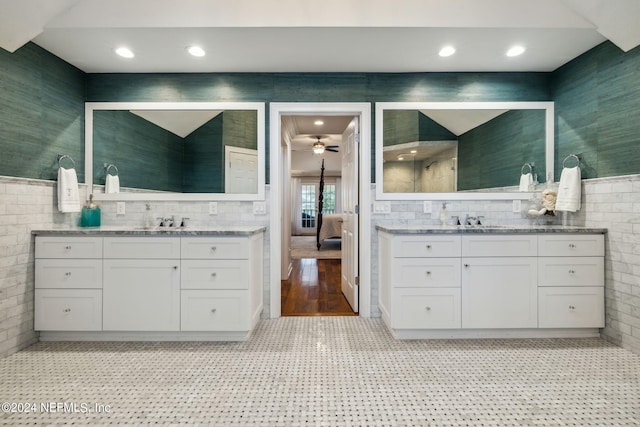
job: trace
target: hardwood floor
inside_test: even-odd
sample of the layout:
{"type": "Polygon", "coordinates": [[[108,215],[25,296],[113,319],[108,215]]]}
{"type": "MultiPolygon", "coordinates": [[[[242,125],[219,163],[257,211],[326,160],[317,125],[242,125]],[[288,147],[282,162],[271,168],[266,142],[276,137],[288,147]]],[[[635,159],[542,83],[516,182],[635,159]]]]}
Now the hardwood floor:
{"type": "Polygon", "coordinates": [[[281,304],[282,316],[312,316],[316,315],[329,316],[356,316],[340,289],[341,273],[341,259],[293,259],[293,270],[289,279],[281,282],[281,304]]]}

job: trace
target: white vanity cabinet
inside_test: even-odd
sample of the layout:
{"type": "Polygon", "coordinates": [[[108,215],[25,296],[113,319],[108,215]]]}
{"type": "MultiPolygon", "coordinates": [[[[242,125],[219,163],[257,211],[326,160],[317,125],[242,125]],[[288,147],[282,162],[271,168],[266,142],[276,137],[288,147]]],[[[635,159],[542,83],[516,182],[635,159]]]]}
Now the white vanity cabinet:
{"type": "Polygon", "coordinates": [[[41,332],[41,340],[246,340],[260,318],[263,305],[263,227],[236,230],[201,232],[172,230],[162,233],[125,231],[121,232],[95,231],[80,236],[51,231],[36,232],[35,303],[35,329],[41,332]]]}
{"type": "Polygon", "coordinates": [[[103,330],[108,331],[180,331],[180,238],[159,236],[149,237],[139,237],[104,237],[103,325],[103,330]]]}
{"type": "Polygon", "coordinates": [[[539,328],[570,327],[574,328],[595,327],[600,328],[604,326],[604,235],[564,235],[539,235],[539,286],[538,290],[539,306],[539,328]]]}
{"type": "Polygon", "coordinates": [[[181,302],[181,323],[183,331],[249,331],[259,318],[262,307],[261,283],[262,265],[262,237],[256,235],[251,238],[237,237],[188,237],[182,239],[181,302]]]}
{"type": "Polygon", "coordinates": [[[462,328],[468,329],[505,328],[537,328],[537,303],[538,299],[537,282],[537,235],[512,235],[492,234],[462,235],[462,328]]]}
{"type": "Polygon", "coordinates": [[[385,233],[379,233],[380,257],[379,261],[381,278],[388,286],[381,287],[380,307],[384,321],[394,329],[418,329],[433,328],[440,329],[459,328],[461,320],[460,313],[460,235],[393,236],[385,233]]]}
{"type": "Polygon", "coordinates": [[[98,331],[102,329],[102,239],[86,237],[43,237],[36,239],[35,256],[35,300],[34,325],[36,330],[45,331],[98,331]]]}
{"type": "Polygon", "coordinates": [[[598,328],[604,327],[604,231],[563,233],[556,230],[538,232],[527,228],[492,232],[487,229],[445,229],[441,232],[424,232],[379,226],[379,306],[383,320],[395,337],[412,339],[454,337],[559,337],[598,336],[598,328]]]}

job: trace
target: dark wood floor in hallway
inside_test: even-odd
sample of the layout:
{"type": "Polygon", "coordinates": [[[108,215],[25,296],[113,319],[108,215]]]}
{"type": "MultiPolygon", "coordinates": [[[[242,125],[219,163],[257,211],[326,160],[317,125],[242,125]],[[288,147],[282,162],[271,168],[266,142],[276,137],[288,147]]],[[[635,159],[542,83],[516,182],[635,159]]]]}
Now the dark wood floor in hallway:
{"type": "Polygon", "coordinates": [[[281,296],[282,316],[312,316],[316,315],[329,316],[354,316],[355,314],[340,289],[341,273],[341,259],[303,259],[293,259],[293,269],[289,279],[281,282],[281,296]]]}

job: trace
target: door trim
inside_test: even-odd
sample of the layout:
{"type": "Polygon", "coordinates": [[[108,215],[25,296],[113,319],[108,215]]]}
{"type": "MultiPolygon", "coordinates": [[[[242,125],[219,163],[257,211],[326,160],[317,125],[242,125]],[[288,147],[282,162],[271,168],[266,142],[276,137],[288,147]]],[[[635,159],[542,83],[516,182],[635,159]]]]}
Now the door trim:
{"type": "Polygon", "coordinates": [[[281,317],[281,282],[282,218],[283,166],[281,144],[282,139],[281,120],[282,115],[345,115],[358,116],[360,121],[360,140],[359,144],[360,166],[360,176],[358,189],[360,201],[359,251],[360,290],[359,301],[360,308],[359,315],[365,317],[371,317],[371,168],[371,103],[271,103],[269,113],[270,136],[269,141],[270,163],[270,258],[270,318],[281,317]]]}

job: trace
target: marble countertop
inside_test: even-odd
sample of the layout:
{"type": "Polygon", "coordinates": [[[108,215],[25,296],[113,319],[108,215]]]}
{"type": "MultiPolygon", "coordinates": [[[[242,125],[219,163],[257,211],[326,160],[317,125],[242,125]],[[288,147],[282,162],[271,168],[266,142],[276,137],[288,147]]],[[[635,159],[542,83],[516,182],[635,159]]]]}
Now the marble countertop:
{"type": "Polygon", "coordinates": [[[524,225],[502,226],[450,226],[432,225],[410,226],[389,226],[377,225],[375,229],[392,234],[454,234],[483,233],[487,234],[542,233],[578,233],[603,234],[608,231],[604,228],[594,228],[556,225],[546,226],[530,226],[524,225]]]}
{"type": "Polygon", "coordinates": [[[33,230],[32,234],[40,236],[168,236],[248,236],[264,232],[267,228],[264,226],[230,226],[208,227],[156,227],[149,229],[145,229],[142,227],[125,227],[103,226],[101,227],[56,228],[33,230]]]}

